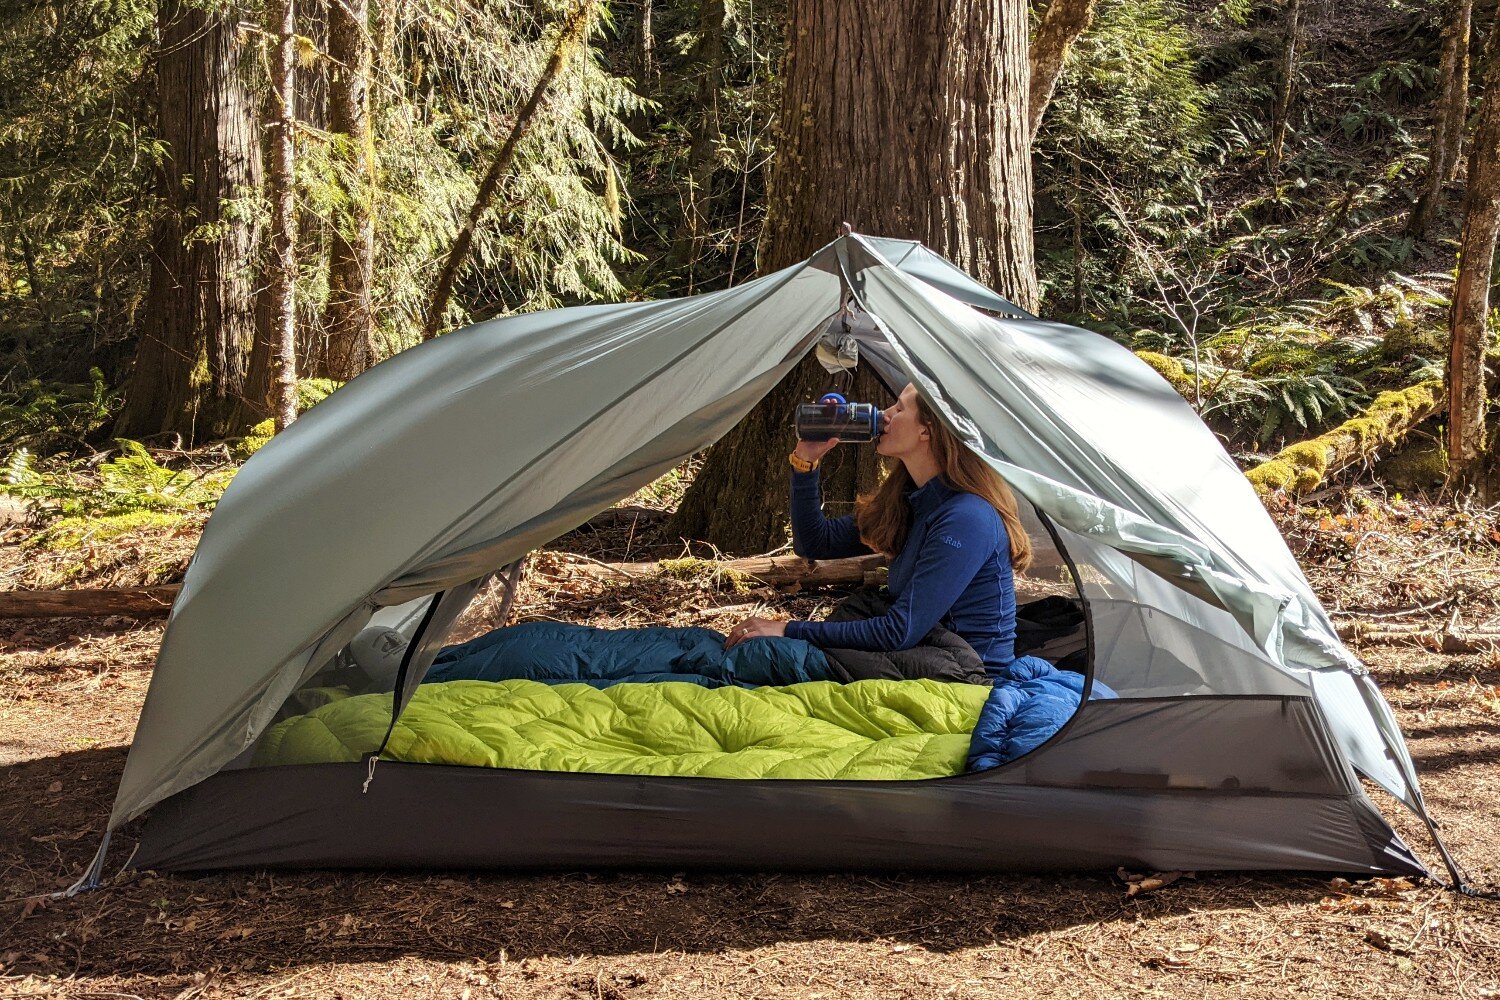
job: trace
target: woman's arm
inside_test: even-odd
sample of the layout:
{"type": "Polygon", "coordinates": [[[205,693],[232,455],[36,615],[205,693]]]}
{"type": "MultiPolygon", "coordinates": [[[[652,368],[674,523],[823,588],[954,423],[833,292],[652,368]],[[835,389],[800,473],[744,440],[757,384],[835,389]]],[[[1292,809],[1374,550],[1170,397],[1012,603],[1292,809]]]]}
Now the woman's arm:
{"type": "Polygon", "coordinates": [[[815,467],[811,472],[802,473],[791,471],[791,517],[794,551],[805,558],[828,559],[868,554],[873,550],[861,543],[853,514],[831,519],[823,517],[819,472],[815,467]]]}
{"type": "Polygon", "coordinates": [[[911,581],[884,616],[844,622],[787,622],[785,636],[805,640],[819,646],[880,651],[907,649],[919,643],[952,607],[999,544],[1009,544],[998,515],[975,506],[964,506],[941,513],[930,527],[918,556],[911,581]]]}

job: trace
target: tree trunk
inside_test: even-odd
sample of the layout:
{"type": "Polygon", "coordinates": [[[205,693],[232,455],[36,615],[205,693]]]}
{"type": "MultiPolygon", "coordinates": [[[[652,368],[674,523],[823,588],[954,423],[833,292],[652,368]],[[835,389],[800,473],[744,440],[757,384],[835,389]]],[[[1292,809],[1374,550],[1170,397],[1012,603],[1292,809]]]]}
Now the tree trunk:
{"type": "Polygon", "coordinates": [[[1413,210],[1408,226],[1408,233],[1417,239],[1425,236],[1440,206],[1446,184],[1454,178],[1461,155],[1463,133],[1468,101],[1468,65],[1472,0],[1451,0],[1444,33],[1439,75],[1443,88],[1436,106],[1430,142],[1429,162],[1421,194],[1413,210]]]}
{"type": "Polygon", "coordinates": [[[692,70],[697,76],[696,106],[701,114],[689,152],[689,174],[683,218],[677,238],[676,255],[688,271],[688,294],[694,291],[694,268],[710,229],[711,197],[719,144],[722,140],[718,103],[724,75],[724,25],[726,12],[724,0],[700,0],[698,38],[693,51],[692,70]]]}
{"type": "Polygon", "coordinates": [[[1097,0],[1051,0],[1041,20],[1029,51],[1030,76],[1029,93],[1029,133],[1033,140],[1039,129],[1072,45],[1090,26],[1096,10],[1097,0]]]}
{"type": "Polygon", "coordinates": [[[266,127],[271,138],[266,197],[269,203],[272,256],[268,285],[272,353],[273,415],[278,433],[297,418],[297,365],[295,319],[295,284],[297,269],[295,246],[294,135],[296,42],[293,0],[275,0],[268,5],[269,31],[276,39],[271,61],[272,98],[267,106],[275,115],[266,127]]]}
{"type": "Polygon", "coordinates": [[[330,73],[329,98],[330,127],[335,137],[335,156],[344,190],[344,209],[335,220],[331,236],[328,300],[324,322],[327,342],[323,374],[343,382],[351,379],[374,363],[374,321],[371,294],[374,253],[373,203],[375,196],[375,156],[368,91],[371,64],[368,0],[328,0],[330,73]]]}
{"type": "MultiPolygon", "coordinates": [[[[862,233],[919,240],[1029,310],[1038,298],[1032,242],[1032,190],[1028,122],[1027,9],[1020,0],[923,0],[915,6],[862,0],[791,0],[776,158],[771,175],[764,270],[797,263],[831,240],[845,220],[862,233]]],[[[788,506],[785,456],[795,442],[789,419],[793,406],[828,389],[831,377],[809,358],[713,449],[674,518],[671,529],[735,553],[764,552],[785,542],[788,506]]],[[[877,478],[873,448],[842,447],[825,460],[824,495],[832,514],[849,511],[857,488],[869,488],[877,478]]],[[[862,371],[846,394],[882,404],[887,398],[871,374],[862,371]]]]}
{"type": "Polygon", "coordinates": [[[159,6],[159,47],[156,63],[159,134],[168,151],[155,177],[163,208],[155,227],[150,279],[134,366],[126,388],[126,401],[114,429],[114,436],[136,438],[175,433],[190,443],[236,434],[248,353],[254,340],[253,263],[259,233],[246,212],[224,212],[224,202],[251,196],[260,184],[260,168],[255,103],[241,71],[243,49],[234,20],[172,0],[159,6]]]}
{"type": "Polygon", "coordinates": [[[1482,466],[1486,447],[1484,418],[1487,405],[1484,362],[1489,336],[1487,325],[1497,239],[1500,234],[1500,17],[1496,18],[1488,44],[1488,65],[1468,160],[1463,226],[1460,238],[1459,261],[1450,310],[1451,343],[1447,374],[1450,416],[1448,432],[1449,484],[1460,487],[1476,486],[1482,479],[1482,466]]]}
{"type": "Polygon", "coordinates": [[[1446,146],[1448,153],[1447,171],[1444,179],[1451,182],[1456,179],[1463,164],[1464,146],[1469,104],[1469,82],[1471,70],[1470,48],[1471,44],[1473,0],[1462,0],[1462,19],[1460,35],[1455,50],[1455,59],[1451,77],[1446,80],[1446,88],[1451,88],[1452,96],[1451,106],[1453,113],[1445,116],[1446,146]]]}
{"type": "Polygon", "coordinates": [[[1280,70],[1280,85],[1266,161],[1268,171],[1274,174],[1279,171],[1281,163],[1293,96],[1297,52],[1301,27],[1300,22],[1301,0],[1287,0],[1287,16],[1285,41],[1280,70]]]}
{"type": "Polygon", "coordinates": [[[653,0],[642,0],[640,31],[639,61],[641,76],[639,83],[643,92],[649,88],[649,83],[656,71],[655,66],[653,16],[653,0]]]}

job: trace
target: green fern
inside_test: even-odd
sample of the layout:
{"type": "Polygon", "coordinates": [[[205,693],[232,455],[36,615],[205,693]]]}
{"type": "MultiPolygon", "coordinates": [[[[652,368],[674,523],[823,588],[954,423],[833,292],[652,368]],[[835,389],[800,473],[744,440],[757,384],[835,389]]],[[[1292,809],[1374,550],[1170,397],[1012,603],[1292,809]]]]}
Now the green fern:
{"type": "Polygon", "coordinates": [[[57,518],[117,515],[135,511],[186,512],[208,510],[215,506],[237,470],[234,466],[206,469],[172,469],[162,465],[138,442],[122,439],[118,441],[120,456],[91,467],[88,461],[61,462],[49,469],[40,468],[27,448],[18,449],[8,460],[0,492],[25,501],[35,516],[45,521],[57,518]]]}

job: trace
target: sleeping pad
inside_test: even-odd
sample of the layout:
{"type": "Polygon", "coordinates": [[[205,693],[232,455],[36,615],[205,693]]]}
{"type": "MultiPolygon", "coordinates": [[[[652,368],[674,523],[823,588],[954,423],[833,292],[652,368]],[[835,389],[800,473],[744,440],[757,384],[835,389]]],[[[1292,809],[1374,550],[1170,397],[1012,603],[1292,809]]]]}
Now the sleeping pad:
{"type": "MultiPolygon", "coordinates": [[[[584,684],[545,684],[529,680],[461,681],[420,685],[398,723],[382,756],[408,762],[555,771],[748,778],[879,780],[932,778],[963,773],[974,725],[990,692],[988,687],[928,681],[811,682],[782,687],[707,687],[692,683],[616,684],[603,689],[584,684]]],[[[346,698],[273,726],[256,750],[256,765],[353,762],[376,749],[390,723],[391,695],[372,694],[346,698]]]]}

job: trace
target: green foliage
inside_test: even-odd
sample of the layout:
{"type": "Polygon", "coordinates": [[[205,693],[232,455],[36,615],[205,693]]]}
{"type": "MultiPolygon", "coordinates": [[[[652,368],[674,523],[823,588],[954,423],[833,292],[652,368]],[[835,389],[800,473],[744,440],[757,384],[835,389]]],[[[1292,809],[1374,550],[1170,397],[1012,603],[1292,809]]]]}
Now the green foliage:
{"type": "MultiPolygon", "coordinates": [[[[275,434],[275,419],[269,418],[254,425],[245,436],[234,442],[231,448],[231,455],[235,460],[243,462],[269,442],[275,434]]],[[[300,380],[297,384],[298,414],[308,410],[340,387],[342,383],[331,379],[316,378],[300,380]]]]}
{"type": "Polygon", "coordinates": [[[1206,110],[1215,94],[1196,80],[1192,39],[1172,0],[1101,0],[1092,26],[1073,47],[1036,144],[1038,269],[1046,299],[1074,315],[1112,313],[1130,323],[1138,265],[1120,231],[1121,214],[1149,244],[1171,245],[1191,234],[1203,196],[1204,168],[1200,160],[1210,136],[1206,129],[1206,110]],[[1083,241],[1082,256],[1074,244],[1075,224],[1083,241]]]}
{"type": "Polygon", "coordinates": [[[1243,321],[1223,328],[1204,344],[1210,359],[1198,366],[1205,388],[1204,416],[1225,427],[1233,438],[1256,447],[1282,437],[1318,430],[1360,411],[1380,389],[1396,389],[1441,376],[1441,352],[1447,336],[1442,324],[1448,300],[1428,282],[1443,275],[1405,276],[1393,273],[1374,285],[1360,286],[1330,281],[1320,283],[1332,293],[1257,312],[1243,321]]]}
{"type": "Polygon", "coordinates": [[[1365,411],[1314,439],[1295,443],[1247,473],[1250,483],[1260,492],[1284,491],[1300,495],[1312,490],[1326,477],[1336,456],[1342,456],[1345,465],[1353,458],[1370,456],[1375,449],[1411,427],[1422,414],[1431,414],[1441,405],[1443,386],[1441,382],[1427,382],[1378,395],[1365,411]]]}
{"type": "MultiPolygon", "coordinates": [[[[573,6],[558,1],[522,6],[493,0],[418,0],[410,15],[400,19],[393,45],[376,69],[381,97],[374,110],[380,184],[374,193],[380,338],[383,355],[413,344],[437,270],[472,204],[478,185],[556,43],[558,23],[573,6]]],[[[620,156],[638,145],[624,119],[649,107],[622,78],[608,72],[597,49],[586,46],[571,55],[518,149],[511,171],[478,228],[470,262],[446,316],[449,327],[499,313],[547,308],[580,301],[620,299],[627,293],[615,270],[639,259],[619,238],[620,156]]],[[[303,197],[312,216],[336,219],[351,186],[340,177],[346,159],[332,142],[309,142],[300,150],[303,197]]],[[[314,272],[306,280],[316,294],[326,294],[326,279],[314,272]]]]}
{"type": "Polygon", "coordinates": [[[184,515],[153,510],[134,510],[126,513],[97,516],[75,516],[59,518],[28,539],[26,546],[56,552],[75,550],[87,545],[104,543],[144,531],[176,529],[184,524],[184,515]]]}
{"type": "Polygon", "coordinates": [[[95,465],[81,461],[59,463],[49,468],[40,467],[25,447],[12,454],[0,483],[0,492],[24,500],[36,515],[47,520],[63,517],[91,517],[140,512],[190,512],[211,509],[218,501],[237,469],[233,466],[210,469],[173,469],[160,465],[139,442],[120,439],[118,457],[95,465]]]}
{"type": "Polygon", "coordinates": [[[82,361],[126,335],[143,292],[147,270],[146,246],[151,224],[150,172],[163,152],[150,135],[149,47],[157,4],[143,0],[71,0],[67,3],[14,3],[0,6],[0,189],[0,362],[24,374],[82,376],[82,361]]]}
{"type": "Polygon", "coordinates": [[[723,41],[722,86],[705,107],[698,88],[704,74],[698,2],[656,2],[653,12],[655,72],[642,77],[640,19],[623,17],[606,51],[609,64],[632,77],[638,92],[653,101],[648,113],[633,117],[632,124],[642,145],[620,161],[630,198],[624,218],[625,240],[646,258],[627,278],[635,296],[663,297],[719,288],[753,276],[763,223],[766,174],[774,152],[773,122],[778,100],[776,75],[784,45],[785,0],[728,1],[723,41]],[[720,137],[711,152],[706,194],[707,230],[695,246],[684,239],[687,191],[693,168],[693,138],[707,127],[720,137]]]}
{"type": "Polygon", "coordinates": [[[111,420],[119,404],[119,398],[106,387],[103,375],[98,368],[91,368],[87,385],[52,382],[30,379],[7,391],[0,391],[0,447],[7,449],[26,448],[45,451],[60,448],[76,448],[111,420]]]}

